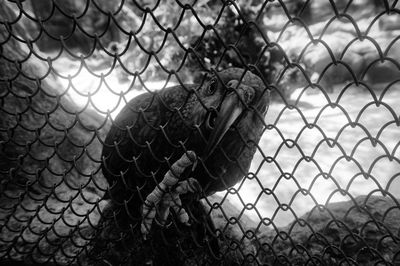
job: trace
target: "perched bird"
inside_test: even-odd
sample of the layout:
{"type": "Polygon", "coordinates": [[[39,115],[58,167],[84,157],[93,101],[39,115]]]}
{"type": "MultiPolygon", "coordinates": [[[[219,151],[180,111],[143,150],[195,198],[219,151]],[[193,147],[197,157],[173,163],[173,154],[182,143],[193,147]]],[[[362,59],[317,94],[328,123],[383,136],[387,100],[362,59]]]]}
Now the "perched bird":
{"type": "MultiPolygon", "coordinates": [[[[108,196],[115,206],[120,206],[122,211],[129,214],[129,222],[135,226],[143,220],[142,209],[147,196],[157,188],[172,165],[185,154],[191,155],[193,161],[187,164],[196,165],[185,170],[178,179],[183,182],[189,178],[200,186],[202,196],[207,196],[235,185],[246,175],[264,128],[264,119],[269,103],[269,92],[261,78],[247,70],[236,68],[231,68],[218,72],[208,73],[200,85],[190,85],[169,87],[156,92],[147,92],[138,96],[129,102],[116,117],[104,142],[102,156],[102,170],[110,186],[108,196]]],[[[184,187],[184,191],[194,191],[178,184],[167,188],[171,190],[184,187]]],[[[160,197],[152,203],[164,202],[160,197]]],[[[166,196],[162,193],[155,197],[166,196]]],[[[181,200],[185,204],[185,197],[181,200]]]]}

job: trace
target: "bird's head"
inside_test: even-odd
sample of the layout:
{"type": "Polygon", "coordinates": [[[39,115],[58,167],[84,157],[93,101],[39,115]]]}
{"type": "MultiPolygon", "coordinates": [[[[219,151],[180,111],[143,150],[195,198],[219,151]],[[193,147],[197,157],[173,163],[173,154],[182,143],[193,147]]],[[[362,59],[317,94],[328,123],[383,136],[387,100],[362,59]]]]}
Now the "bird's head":
{"type": "Polygon", "coordinates": [[[204,161],[216,148],[232,125],[239,125],[243,128],[247,128],[248,131],[253,131],[254,123],[261,124],[269,104],[269,92],[261,78],[247,70],[236,68],[230,68],[220,72],[216,72],[206,77],[203,83],[196,92],[197,100],[193,112],[197,117],[193,120],[200,122],[209,134],[206,147],[203,152],[202,157],[204,161]]]}

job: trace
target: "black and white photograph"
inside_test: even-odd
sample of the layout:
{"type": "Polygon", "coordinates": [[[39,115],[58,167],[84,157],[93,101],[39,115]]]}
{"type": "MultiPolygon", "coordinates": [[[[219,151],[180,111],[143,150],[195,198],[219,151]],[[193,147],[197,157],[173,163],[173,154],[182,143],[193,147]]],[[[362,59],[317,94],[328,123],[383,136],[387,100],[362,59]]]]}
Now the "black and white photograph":
{"type": "Polygon", "coordinates": [[[0,0],[0,265],[99,266],[219,265],[400,266],[400,2],[394,0],[0,0]]]}

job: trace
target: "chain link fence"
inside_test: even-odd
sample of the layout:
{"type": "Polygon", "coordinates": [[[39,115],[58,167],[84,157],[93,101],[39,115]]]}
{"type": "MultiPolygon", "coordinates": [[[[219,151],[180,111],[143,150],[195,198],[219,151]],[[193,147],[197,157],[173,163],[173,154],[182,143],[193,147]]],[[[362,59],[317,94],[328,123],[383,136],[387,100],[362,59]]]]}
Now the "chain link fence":
{"type": "MultiPolygon", "coordinates": [[[[400,148],[400,13],[398,1],[347,0],[327,1],[207,1],[123,1],[0,0],[0,265],[11,265],[15,263],[61,265],[382,265],[400,265],[400,148]],[[225,155],[223,160],[201,153],[210,137],[203,127],[217,128],[211,118],[226,107],[209,108],[206,98],[202,98],[202,88],[212,89],[210,74],[225,88],[227,77],[238,82],[243,91],[233,89],[245,113],[256,112],[256,126],[241,131],[239,123],[233,124],[219,142],[225,148],[212,152],[225,155]],[[203,188],[201,192],[188,185],[186,194],[179,195],[177,187],[183,188],[182,182],[163,190],[161,179],[176,161],[195,146],[197,165],[192,172],[182,168],[180,180],[192,182],[189,176],[193,174],[203,188]],[[147,240],[143,238],[142,210],[147,196],[156,186],[175,200],[160,200],[171,208],[171,215],[157,209],[157,216],[166,216],[166,222],[159,218],[144,225],[151,227],[147,240]],[[108,133],[112,140],[122,139],[116,128],[125,126],[117,113],[130,112],[132,132],[145,138],[117,145],[105,140],[108,133]],[[200,137],[181,125],[196,113],[185,113],[185,107],[198,102],[205,114],[198,127],[200,137]],[[102,153],[103,147],[122,148],[135,145],[135,154],[119,152],[116,161],[117,177],[107,173],[107,153],[102,153]],[[238,179],[207,193],[208,168],[216,163],[221,171],[216,179],[224,183],[225,171],[238,179]],[[244,92],[252,92],[259,98],[269,97],[269,108],[264,120],[262,110],[250,105],[244,92]],[[158,125],[147,113],[153,104],[159,108],[156,118],[175,110],[167,122],[158,125]],[[151,135],[159,125],[158,135],[172,140],[170,146],[159,148],[151,135]],[[241,147],[248,155],[232,155],[228,147],[241,147]],[[182,223],[182,204],[191,225],[182,223]],[[128,108],[123,109],[133,98],[138,99],[128,108]],[[176,132],[171,129],[175,122],[180,126],[176,132]],[[261,138],[247,136],[256,135],[258,129],[261,138]],[[191,142],[197,136],[200,144],[191,142]]],[[[235,121],[246,121],[243,114],[235,121]]]]}

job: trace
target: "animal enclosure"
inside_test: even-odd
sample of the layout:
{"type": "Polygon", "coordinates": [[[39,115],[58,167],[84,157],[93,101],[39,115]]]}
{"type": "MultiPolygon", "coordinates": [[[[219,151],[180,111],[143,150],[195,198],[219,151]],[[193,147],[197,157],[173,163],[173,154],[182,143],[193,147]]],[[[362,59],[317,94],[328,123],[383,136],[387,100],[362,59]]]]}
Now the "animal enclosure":
{"type": "Polygon", "coordinates": [[[51,265],[136,265],[136,252],[146,250],[141,263],[194,265],[198,264],[227,265],[400,265],[400,11],[398,1],[349,0],[253,1],[163,0],[156,1],[56,0],[0,0],[0,264],[22,261],[27,264],[47,263],[51,265]],[[263,121],[261,140],[255,144],[254,157],[240,182],[227,189],[201,199],[205,212],[214,225],[192,239],[194,227],[182,229],[172,214],[170,223],[179,233],[164,233],[165,227],[154,225],[162,236],[149,244],[139,234],[140,221],[121,229],[114,224],[115,214],[108,207],[112,199],[106,197],[111,186],[102,173],[102,149],[106,136],[122,108],[133,98],[144,93],[156,93],[168,87],[203,84],[206,76],[230,68],[238,68],[258,76],[270,94],[269,108],[263,121]]]}

